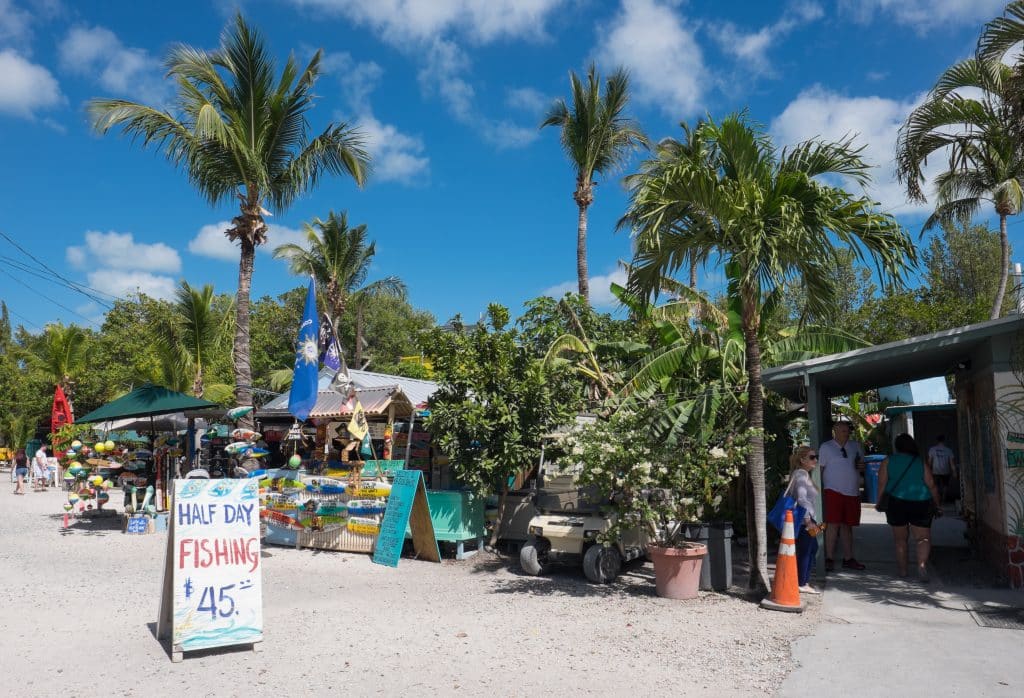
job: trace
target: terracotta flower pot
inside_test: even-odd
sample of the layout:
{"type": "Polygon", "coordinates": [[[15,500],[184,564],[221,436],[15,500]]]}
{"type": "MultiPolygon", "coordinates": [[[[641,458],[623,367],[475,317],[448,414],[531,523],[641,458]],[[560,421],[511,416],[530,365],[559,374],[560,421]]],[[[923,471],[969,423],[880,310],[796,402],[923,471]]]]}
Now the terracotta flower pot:
{"type": "Polygon", "coordinates": [[[697,598],[700,579],[702,562],[707,550],[705,545],[685,542],[684,547],[670,547],[648,546],[648,553],[653,562],[657,594],[663,598],[682,599],[697,598]]]}

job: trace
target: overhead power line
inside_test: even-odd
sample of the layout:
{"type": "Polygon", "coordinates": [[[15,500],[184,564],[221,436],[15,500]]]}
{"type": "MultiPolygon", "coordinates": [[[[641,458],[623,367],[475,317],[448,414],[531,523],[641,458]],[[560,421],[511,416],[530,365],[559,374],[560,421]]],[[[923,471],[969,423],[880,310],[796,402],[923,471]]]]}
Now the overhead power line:
{"type": "MultiPolygon", "coordinates": [[[[82,295],[97,303],[109,309],[113,306],[110,302],[97,296],[105,296],[115,301],[118,297],[69,279],[30,252],[4,232],[0,230],[0,236],[51,275],[52,277],[43,277],[82,295]]],[[[2,257],[10,263],[20,264],[23,271],[29,271],[23,263],[8,257],[2,257]]],[[[31,271],[38,272],[38,268],[31,271]]]]}

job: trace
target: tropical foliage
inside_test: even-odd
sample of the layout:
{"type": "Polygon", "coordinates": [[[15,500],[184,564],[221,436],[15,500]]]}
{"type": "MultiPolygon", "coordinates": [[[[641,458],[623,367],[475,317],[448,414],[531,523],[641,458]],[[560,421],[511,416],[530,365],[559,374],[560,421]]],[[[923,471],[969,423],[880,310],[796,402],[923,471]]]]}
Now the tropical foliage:
{"type": "Polygon", "coordinates": [[[751,583],[768,587],[764,439],[764,398],[760,377],[762,365],[761,308],[783,287],[797,281],[807,290],[807,307],[814,312],[827,307],[836,293],[829,269],[837,247],[849,247],[861,258],[870,257],[886,275],[899,280],[906,260],[914,258],[914,249],[908,237],[891,217],[877,212],[871,201],[826,183],[828,176],[846,177],[865,185],[869,168],[849,142],[832,143],[812,140],[781,151],[743,115],[732,115],[717,123],[712,120],[698,122],[693,131],[707,146],[696,150],[663,140],[653,158],[643,163],[639,173],[628,178],[632,198],[624,223],[634,231],[637,250],[630,277],[630,288],[642,298],[658,296],[663,278],[696,261],[716,255],[733,267],[740,330],[743,336],[746,370],[746,427],[753,432],[746,464],[749,528],[757,534],[751,541],[751,583]]]}
{"type": "Polygon", "coordinates": [[[555,126],[559,128],[561,145],[575,170],[576,182],[573,198],[578,208],[577,239],[577,272],[579,293],[585,302],[589,302],[589,286],[587,252],[587,212],[594,199],[595,175],[606,175],[622,166],[636,149],[648,146],[648,140],[637,123],[625,114],[629,98],[629,77],[624,69],[615,70],[606,80],[602,91],[601,77],[593,63],[589,68],[584,82],[575,72],[570,72],[570,104],[561,98],[552,105],[540,126],[555,126]]]}
{"type": "MultiPolygon", "coordinates": [[[[556,428],[570,422],[577,406],[571,387],[559,371],[546,371],[524,346],[517,331],[509,326],[509,310],[493,303],[488,309],[487,320],[471,327],[464,326],[456,317],[449,330],[437,328],[430,333],[424,345],[426,355],[433,363],[438,390],[430,399],[430,415],[427,426],[440,450],[449,457],[453,474],[460,483],[482,494],[497,492],[501,494],[501,509],[513,478],[537,464],[541,451],[542,437],[556,428]]],[[[492,541],[496,542],[496,529],[492,541]]]]}
{"type": "Polygon", "coordinates": [[[1003,304],[1009,271],[1009,245],[1006,219],[1020,213],[1024,202],[1024,145],[1015,101],[1019,99],[1013,69],[999,60],[972,57],[953,66],[943,73],[923,103],[912,112],[900,130],[896,151],[897,173],[906,184],[908,196],[914,200],[925,202],[926,164],[931,157],[948,159],[948,167],[935,177],[935,210],[922,227],[922,233],[944,223],[968,224],[989,203],[999,219],[1001,244],[1000,281],[991,303],[990,319],[999,318],[1003,304]]]}
{"type": "Polygon", "coordinates": [[[364,343],[364,325],[367,306],[372,298],[387,297],[404,300],[406,295],[406,286],[397,276],[390,276],[367,284],[366,280],[376,252],[376,242],[368,241],[365,224],[349,228],[346,211],[338,214],[331,211],[326,221],[319,219],[305,225],[306,247],[291,243],[274,248],[274,256],[288,260],[291,273],[299,275],[310,275],[314,277],[330,309],[335,325],[349,306],[355,307],[355,338],[351,356],[355,367],[361,368],[364,343]]]}
{"type": "Polygon", "coordinates": [[[160,149],[172,165],[183,170],[189,181],[211,205],[238,200],[239,211],[225,235],[240,246],[234,351],[235,397],[239,404],[252,404],[253,383],[250,356],[250,291],[256,247],[266,242],[268,228],[265,222],[267,204],[280,215],[300,196],[316,187],[325,174],[346,175],[362,184],[369,162],[359,132],[345,124],[331,124],[311,139],[307,117],[315,99],[314,86],[321,72],[322,51],[317,51],[304,69],[290,55],[278,76],[274,59],[259,32],[248,25],[239,13],[222,34],[220,47],[212,52],[180,44],[171,50],[166,61],[168,76],[174,80],[178,92],[170,111],[120,99],[95,99],[88,104],[94,126],[101,134],[117,127],[146,146],[160,149]]]}
{"type": "Polygon", "coordinates": [[[635,408],[620,409],[607,420],[601,420],[570,433],[565,440],[566,455],[562,469],[579,468],[581,484],[595,487],[608,508],[615,513],[614,524],[604,535],[606,540],[615,541],[625,529],[642,529],[651,541],[662,546],[673,546],[682,540],[682,523],[704,520],[720,506],[732,482],[736,480],[748,446],[747,434],[729,429],[724,429],[706,439],[686,441],[671,445],[659,438],[651,427],[660,417],[660,409],[649,404],[635,408]]]}

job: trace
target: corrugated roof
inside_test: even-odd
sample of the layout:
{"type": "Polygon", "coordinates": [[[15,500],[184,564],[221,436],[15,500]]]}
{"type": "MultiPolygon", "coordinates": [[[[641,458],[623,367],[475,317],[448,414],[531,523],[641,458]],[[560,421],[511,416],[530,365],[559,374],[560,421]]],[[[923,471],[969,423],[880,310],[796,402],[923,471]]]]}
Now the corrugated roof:
{"type": "MultiPolygon", "coordinates": [[[[409,416],[414,406],[399,385],[391,385],[369,388],[356,388],[356,396],[367,415],[379,415],[386,414],[390,405],[394,403],[396,407],[396,414],[400,416],[409,416]]],[[[347,397],[332,390],[319,390],[317,398],[317,402],[310,412],[310,418],[338,417],[351,414],[352,406],[348,402],[347,397]]],[[[287,411],[289,395],[285,393],[275,398],[259,411],[263,414],[275,411],[287,411]]]]}
{"type": "MultiPolygon", "coordinates": [[[[357,389],[365,389],[397,385],[414,406],[418,407],[427,401],[430,397],[439,387],[436,382],[386,374],[350,369],[349,374],[357,389]]],[[[334,375],[332,369],[322,368],[319,374],[318,390],[327,390],[334,375]]]]}

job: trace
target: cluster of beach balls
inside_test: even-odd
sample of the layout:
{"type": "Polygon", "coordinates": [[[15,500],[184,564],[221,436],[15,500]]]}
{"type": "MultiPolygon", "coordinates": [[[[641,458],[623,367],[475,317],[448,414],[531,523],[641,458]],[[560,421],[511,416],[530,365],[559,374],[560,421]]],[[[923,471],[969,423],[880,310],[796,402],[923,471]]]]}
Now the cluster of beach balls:
{"type": "MultiPolygon", "coordinates": [[[[109,501],[109,490],[115,486],[113,482],[98,475],[88,476],[89,468],[75,460],[71,460],[67,469],[67,473],[77,479],[84,479],[83,485],[76,491],[72,490],[68,496],[68,502],[64,504],[64,512],[71,512],[77,504],[80,512],[94,507],[90,500],[95,498],[99,506],[109,501]]],[[[111,440],[96,442],[91,448],[80,441],[75,439],[68,450],[68,455],[73,458],[79,455],[87,455],[93,451],[98,454],[108,452],[113,452],[116,448],[116,444],[111,440]]]]}

